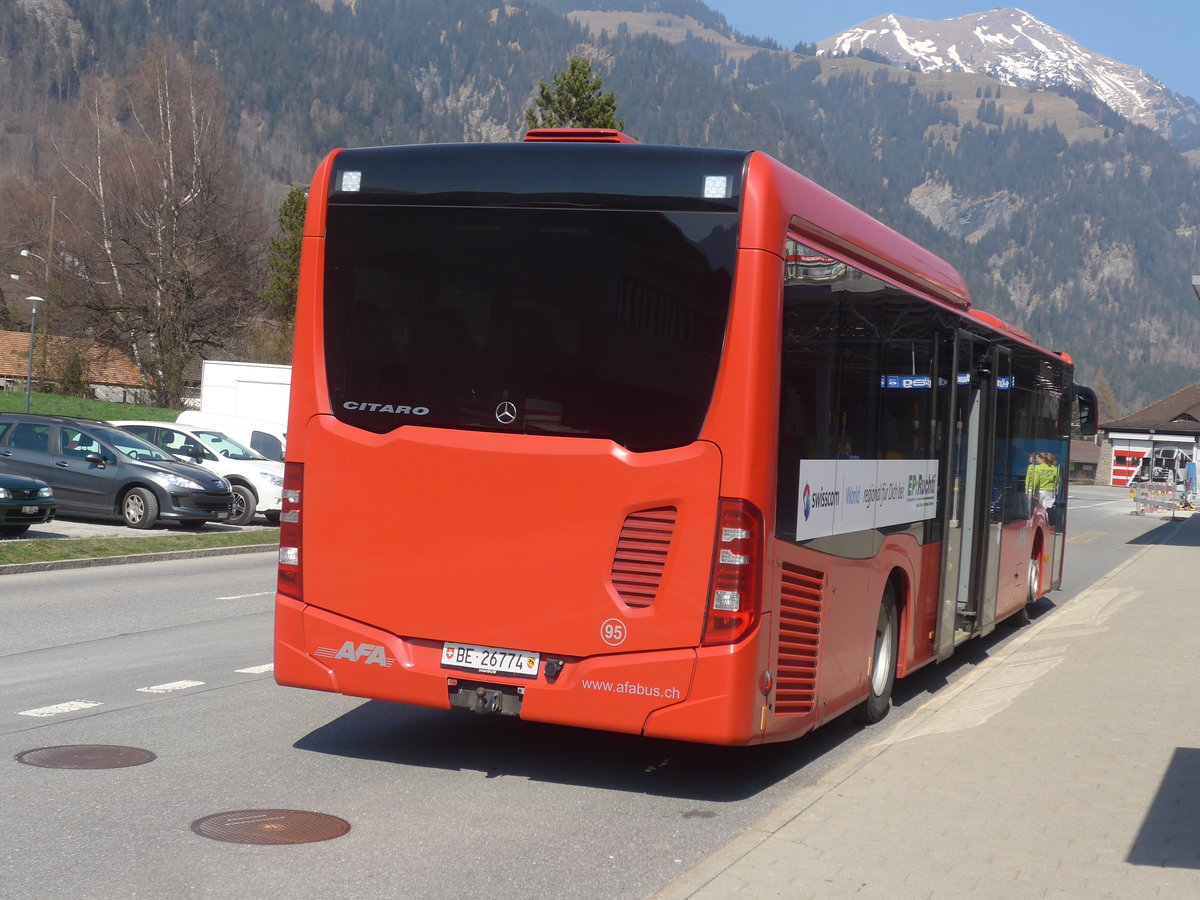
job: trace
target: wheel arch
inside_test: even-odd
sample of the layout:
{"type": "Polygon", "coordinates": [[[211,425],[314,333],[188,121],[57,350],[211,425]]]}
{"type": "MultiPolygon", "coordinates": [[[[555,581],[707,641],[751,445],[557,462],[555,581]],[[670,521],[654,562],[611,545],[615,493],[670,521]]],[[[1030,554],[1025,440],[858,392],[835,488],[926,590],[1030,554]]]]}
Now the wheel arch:
{"type": "Polygon", "coordinates": [[[255,486],[245,475],[238,474],[226,475],[220,476],[228,480],[231,486],[238,485],[247,488],[254,496],[257,502],[261,501],[261,495],[255,486]]]}
{"type": "MultiPolygon", "coordinates": [[[[1031,545],[1031,551],[1030,558],[1037,561],[1039,572],[1039,581],[1045,584],[1046,574],[1042,565],[1046,562],[1045,555],[1045,551],[1047,538],[1045,530],[1039,527],[1035,530],[1031,545]]],[[[1040,598],[1040,592],[1041,584],[1038,584],[1037,591],[1040,598]]],[[[1027,593],[1029,588],[1027,585],[1027,593]]]]}
{"type": "Polygon", "coordinates": [[[902,565],[893,565],[885,581],[880,596],[881,601],[886,590],[891,587],[893,598],[897,608],[898,624],[898,640],[896,677],[901,678],[906,674],[911,646],[911,632],[912,624],[911,617],[913,584],[914,582],[910,571],[902,565]]]}
{"type": "Polygon", "coordinates": [[[885,592],[890,586],[897,607],[899,638],[898,643],[897,678],[904,677],[912,667],[914,640],[913,630],[919,613],[916,596],[919,586],[918,573],[922,558],[922,547],[909,535],[896,535],[889,539],[881,549],[878,559],[881,567],[882,577],[877,593],[881,602],[885,592]]]}
{"type": "Polygon", "coordinates": [[[134,479],[122,484],[115,493],[112,510],[115,515],[121,515],[125,498],[134,488],[143,488],[151,491],[159,502],[161,508],[164,503],[164,499],[169,502],[169,496],[164,488],[152,481],[140,479],[134,479]]]}

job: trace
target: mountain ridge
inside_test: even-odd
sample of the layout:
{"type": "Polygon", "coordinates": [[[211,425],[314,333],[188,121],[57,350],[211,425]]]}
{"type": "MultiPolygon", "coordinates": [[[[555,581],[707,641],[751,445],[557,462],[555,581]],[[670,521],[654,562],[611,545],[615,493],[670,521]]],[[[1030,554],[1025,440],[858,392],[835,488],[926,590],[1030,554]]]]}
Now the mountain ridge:
{"type": "Polygon", "coordinates": [[[1008,85],[1045,89],[1066,88],[1091,92],[1114,111],[1135,124],[1144,125],[1177,142],[1182,150],[1200,148],[1200,105],[1192,98],[1182,96],[1137,67],[1088,50],[1071,37],[1018,8],[1000,8],[943,20],[924,20],[886,13],[817,43],[818,55],[826,57],[871,51],[897,65],[911,67],[923,73],[957,71],[982,74],[1008,85]]]}

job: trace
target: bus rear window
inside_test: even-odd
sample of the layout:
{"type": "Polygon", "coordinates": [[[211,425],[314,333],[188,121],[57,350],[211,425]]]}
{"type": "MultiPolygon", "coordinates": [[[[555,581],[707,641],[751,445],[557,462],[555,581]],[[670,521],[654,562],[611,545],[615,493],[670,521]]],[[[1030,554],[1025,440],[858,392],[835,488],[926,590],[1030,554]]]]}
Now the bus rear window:
{"type": "Polygon", "coordinates": [[[382,434],[404,425],[608,438],[634,451],[682,446],[696,439],[709,404],[724,337],[732,280],[736,227],[736,213],[589,209],[552,209],[361,205],[330,208],[326,253],[325,328],[327,372],[334,416],[357,427],[382,434]]]}

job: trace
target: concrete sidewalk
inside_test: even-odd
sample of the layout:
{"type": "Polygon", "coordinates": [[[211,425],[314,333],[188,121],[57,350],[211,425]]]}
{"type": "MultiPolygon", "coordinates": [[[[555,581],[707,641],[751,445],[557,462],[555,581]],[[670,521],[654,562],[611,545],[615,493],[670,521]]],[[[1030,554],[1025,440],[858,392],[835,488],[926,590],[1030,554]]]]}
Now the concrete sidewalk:
{"type": "Polygon", "coordinates": [[[880,728],[879,740],[662,890],[657,898],[882,898],[1033,897],[1078,898],[1200,897],[1200,565],[1200,515],[1181,520],[1169,542],[1148,547],[1053,614],[1044,616],[901,723],[880,728]]]}
{"type": "Polygon", "coordinates": [[[50,523],[35,525],[20,539],[39,540],[50,540],[74,538],[106,538],[110,537],[133,538],[155,537],[174,534],[197,534],[234,533],[246,531],[264,531],[273,528],[262,516],[258,516],[252,523],[244,526],[231,525],[223,522],[210,521],[198,529],[184,529],[176,524],[158,523],[151,529],[137,529],[126,527],[122,521],[116,519],[108,520],[58,517],[50,523]]]}

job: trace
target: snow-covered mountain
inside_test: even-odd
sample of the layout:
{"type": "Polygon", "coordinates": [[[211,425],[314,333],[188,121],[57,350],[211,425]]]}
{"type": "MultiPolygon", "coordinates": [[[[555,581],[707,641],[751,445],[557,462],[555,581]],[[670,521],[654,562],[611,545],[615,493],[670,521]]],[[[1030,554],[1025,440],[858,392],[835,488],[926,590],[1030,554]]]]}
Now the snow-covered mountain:
{"type": "Polygon", "coordinates": [[[1138,68],[1090,51],[1068,36],[1017,8],[996,9],[937,22],[888,14],[867,21],[817,44],[819,55],[842,55],[868,49],[899,65],[914,67],[923,72],[954,71],[982,74],[1011,85],[1040,88],[1064,85],[1089,91],[1126,118],[1169,136],[1194,131],[1200,121],[1200,108],[1194,99],[1180,96],[1138,68]]]}

